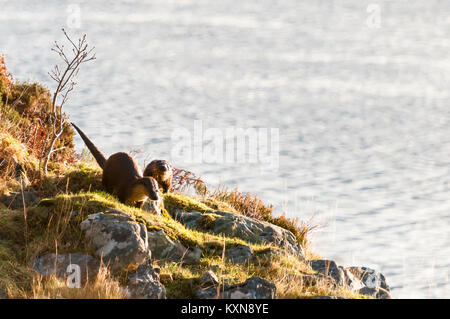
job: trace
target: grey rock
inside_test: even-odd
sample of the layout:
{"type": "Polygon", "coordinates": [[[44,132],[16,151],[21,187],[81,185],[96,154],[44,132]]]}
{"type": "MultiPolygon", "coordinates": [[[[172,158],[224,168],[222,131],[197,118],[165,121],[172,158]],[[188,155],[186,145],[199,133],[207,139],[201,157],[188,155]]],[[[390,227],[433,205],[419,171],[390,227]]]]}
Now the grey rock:
{"type": "Polygon", "coordinates": [[[346,267],[338,266],[333,260],[315,260],[311,262],[311,267],[318,272],[333,279],[337,285],[344,286],[353,291],[357,291],[361,294],[372,296],[381,299],[386,299],[391,298],[390,289],[386,282],[384,275],[372,269],[364,267],[346,267]]]}
{"type": "Polygon", "coordinates": [[[20,192],[12,192],[8,195],[6,195],[1,198],[1,202],[7,207],[11,209],[23,209],[23,201],[25,201],[25,206],[28,207],[36,205],[40,202],[41,198],[40,198],[30,191],[24,191],[23,194],[23,199],[22,197],[22,193],[20,192]]]}
{"type": "Polygon", "coordinates": [[[125,268],[131,265],[139,265],[152,256],[148,244],[148,235],[146,227],[142,224],[136,223],[131,216],[121,211],[115,210],[109,210],[107,214],[99,213],[91,215],[81,223],[81,228],[85,233],[85,240],[91,244],[95,250],[97,256],[103,259],[104,262],[110,265],[112,269],[118,269],[125,268]]]}
{"type": "Polygon", "coordinates": [[[53,253],[49,253],[38,257],[31,262],[31,267],[43,276],[54,275],[61,278],[66,278],[73,273],[78,265],[80,272],[80,284],[84,284],[90,279],[95,278],[98,273],[101,264],[98,260],[89,255],[77,253],[69,254],[61,254],[57,255],[53,253]]]}
{"type": "Polygon", "coordinates": [[[184,247],[179,241],[173,240],[165,234],[164,230],[160,230],[156,231],[152,231],[148,233],[149,239],[149,247],[152,252],[153,258],[161,260],[161,259],[165,259],[177,262],[181,262],[188,264],[198,263],[202,255],[202,250],[198,248],[193,248],[193,249],[184,247]]]}
{"type": "Polygon", "coordinates": [[[204,289],[199,289],[195,292],[195,296],[199,299],[217,299],[215,298],[224,299],[276,299],[276,287],[274,283],[259,277],[253,277],[248,279],[243,283],[238,284],[234,285],[226,285],[217,290],[217,287],[213,287],[204,289]],[[219,289],[219,295],[216,294],[219,289]]]}
{"type": "Polygon", "coordinates": [[[153,268],[149,259],[147,262],[140,265],[135,273],[129,277],[129,281],[127,289],[129,294],[129,298],[136,299],[166,299],[166,291],[165,287],[161,284],[160,279],[160,272],[159,268],[153,268]]]}
{"type": "Polygon", "coordinates": [[[219,282],[218,278],[212,270],[210,270],[205,273],[202,276],[199,281],[201,286],[207,287],[216,286],[219,282]]]}
{"type": "MultiPolygon", "coordinates": [[[[303,250],[300,244],[298,244],[293,233],[287,230],[275,225],[248,217],[242,215],[218,211],[208,211],[204,213],[215,214],[216,217],[213,225],[209,225],[208,231],[214,234],[223,234],[229,237],[237,237],[251,243],[270,243],[282,248],[288,253],[297,256],[303,256],[303,250]]],[[[178,220],[189,228],[202,230],[202,225],[203,213],[196,211],[188,211],[178,210],[173,215],[174,219],[178,220]]]]}
{"type": "Polygon", "coordinates": [[[268,258],[274,258],[282,255],[282,250],[275,248],[270,248],[263,251],[261,251],[256,255],[261,258],[261,257],[268,258]]]}
{"type": "Polygon", "coordinates": [[[252,258],[253,254],[252,248],[246,245],[236,245],[225,250],[225,258],[227,262],[238,263],[245,263],[249,261],[252,258]]]}
{"type": "Polygon", "coordinates": [[[364,267],[347,267],[346,269],[362,282],[365,287],[372,288],[381,288],[389,292],[390,292],[390,288],[387,284],[384,275],[370,268],[364,267]]]}
{"type": "Polygon", "coordinates": [[[338,266],[334,261],[330,260],[314,260],[310,263],[312,269],[320,273],[333,279],[337,285],[344,286],[345,284],[345,274],[343,268],[338,266]]]}
{"type": "Polygon", "coordinates": [[[152,214],[154,214],[160,216],[162,212],[161,211],[162,199],[161,199],[157,201],[153,201],[147,200],[144,204],[142,208],[144,210],[152,214]]]}
{"type": "Polygon", "coordinates": [[[382,288],[374,288],[364,287],[359,290],[358,289],[358,293],[363,294],[361,295],[366,295],[374,297],[377,299],[390,299],[392,298],[389,292],[386,290],[382,288]]]}
{"type": "Polygon", "coordinates": [[[340,266],[338,267],[343,270],[344,274],[344,279],[345,285],[354,291],[358,290],[364,287],[364,286],[363,282],[351,272],[347,269],[340,266]]]}

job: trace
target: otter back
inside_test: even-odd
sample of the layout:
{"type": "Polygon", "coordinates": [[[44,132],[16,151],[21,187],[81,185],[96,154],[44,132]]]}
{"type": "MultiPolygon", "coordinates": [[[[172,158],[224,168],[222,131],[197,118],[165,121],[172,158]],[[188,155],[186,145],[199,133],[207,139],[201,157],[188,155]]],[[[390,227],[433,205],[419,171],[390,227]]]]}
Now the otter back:
{"type": "Polygon", "coordinates": [[[155,180],[153,185],[151,180],[143,178],[140,170],[134,159],[126,153],[122,152],[116,153],[112,155],[106,160],[104,156],[100,151],[81,130],[76,125],[72,123],[95,158],[102,169],[103,169],[102,182],[105,189],[108,193],[118,196],[119,200],[123,203],[135,202],[141,206],[151,192],[153,197],[158,197],[153,190],[158,188],[155,180]]]}
{"type": "Polygon", "coordinates": [[[105,163],[103,171],[103,177],[102,182],[107,192],[114,194],[116,194],[121,202],[126,202],[129,196],[131,196],[132,188],[133,183],[141,177],[140,169],[132,157],[126,153],[121,152],[111,155],[105,163]]]}

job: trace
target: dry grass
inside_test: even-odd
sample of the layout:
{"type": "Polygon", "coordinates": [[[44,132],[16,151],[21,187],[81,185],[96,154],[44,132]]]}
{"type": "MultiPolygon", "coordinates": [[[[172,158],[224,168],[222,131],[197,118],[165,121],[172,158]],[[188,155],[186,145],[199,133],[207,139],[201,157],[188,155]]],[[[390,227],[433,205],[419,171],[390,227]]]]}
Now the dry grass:
{"type": "Polygon", "coordinates": [[[204,256],[198,265],[180,265],[180,263],[168,262],[161,262],[161,280],[167,290],[168,298],[195,298],[194,292],[201,287],[199,280],[204,273],[209,270],[213,270],[219,279],[219,284],[218,289],[222,289],[225,284],[232,284],[241,283],[253,276],[258,276],[274,282],[277,289],[277,298],[282,299],[286,299],[309,298],[321,296],[334,296],[348,298],[367,298],[349,290],[343,287],[337,286],[328,278],[321,276],[316,276],[307,263],[291,256],[274,256],[270,257],[264,256],[258,257],[252,262],[242,264],[226,263],[223,255],[221,256],[204,256]]]}
{"type": "Polygon", "coordinates": [[[191,189],[193,189],[196,193],[202,195],[206,195],[207,189],[205,182],[200,178],[196,176],[193,172],[183,169],[174,168],[173,171],[172,190],[176,192],[185,192],[191,189]]]}
{"type": "Polygon", "coordinates": [[[230,207],[233,211],[249,217],[268,222],[274,224],[290,231],[294,234],[299,244],[306,248],[309,246],[308,238],[308,234],[316,227],[309,222],[301,221],[297,218],[294,219],[288,218],[283,214],[277,217],[273,215],[273,209],[272,205],[266,205],[258,196],[248,193],[242,193],[237,189],[229,190],[224,187],[218,187],[215,191],[211,192],[200,200],[211,205],[216,205],[217,209],[230,207]],[[223,207],[219,207],[216,203],[220,203],[223,207]]]}
{"type": "MultiPolygon", "coordinates": [[[[50,131],[51,121],[49,115],[52,106],[51,95],[48,89],[37,83],[13,82],[12,77],[8,72],[5,65],[4,58],[0,55],[0,132],[9,134],[21,144],[25,146],[29,156],[39,160],[43,155],[43,150],[48,140],[48,132],[50,131]]],[[[74,150],[73,137],[74,132],[70,124],[66,124],[64,128],[64,132],[54,148],[61,148],[61,151],[56,152],[52,158],[52,162],[65,163],[73,163],[76,158],[74,150]]],[[[29,179],[33,179],[37,176],[33,176],[29,179]]]]}
{"type": "Polygon", "coordinates": [[[111,276],[107,268],[103,266],[100,270],[95,279],[95,280],[86,282],[81,288],[69,288],[65,280],[52,275],[47,277],[37,276],[33,279],[29,292],[22,291],[14,297],[18,298],[41,299],[123,299],[126,297],[124,289],[120,285],[119,281],[111,276]]]}

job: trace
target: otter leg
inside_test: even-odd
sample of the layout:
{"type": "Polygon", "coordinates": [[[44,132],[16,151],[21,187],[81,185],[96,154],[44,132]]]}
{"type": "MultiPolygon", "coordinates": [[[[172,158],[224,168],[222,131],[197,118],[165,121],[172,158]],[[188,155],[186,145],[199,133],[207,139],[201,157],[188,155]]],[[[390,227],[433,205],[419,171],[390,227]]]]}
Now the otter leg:
{"type": "Polygon", "coordinates": [[[139,201],[141,202],[136,202],[135,207],[141,209],[142,209],[142,208],[144,205],[145,201],[139,201]]]}

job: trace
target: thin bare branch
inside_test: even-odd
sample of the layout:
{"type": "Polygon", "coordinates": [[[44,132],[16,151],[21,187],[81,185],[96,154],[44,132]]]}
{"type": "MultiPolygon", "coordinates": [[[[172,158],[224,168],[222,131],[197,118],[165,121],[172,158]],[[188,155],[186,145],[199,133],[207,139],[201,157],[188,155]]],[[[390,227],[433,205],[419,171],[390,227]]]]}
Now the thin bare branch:
{"type": "Polygon", "coordinates": [[[94,48],[88,50],[88,46],[85,33],[78,41],[78,45],[71,39],[64,28],[61,29],[67,41],[71,44],[71,51],[73,55],[70,59],[65,50],[65,46],[55,41],[54,47],[51,50],[56,53],[64,61],[64,67],[62,70],[58,64],[48,74],[57,84],[56,90],[54,92],[52,102],[52,112],[49,119],[52,129],[43,146],[43,150],[41,159],[44,158],[44,162],[43,166],[44,174],[47,174],[47,168],[51,155],[55,152],[65,147],[54,149],[57,140],[62,134],[64,130],[64,125],[68,122],[63,112],[63,107],[68,100],[70,94],[74,89],[77,83],[73,80],[78,74],[81,64],[97,59],[93,50],[94,48]]]}

